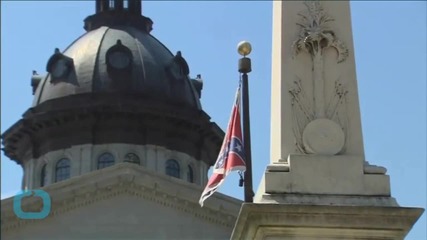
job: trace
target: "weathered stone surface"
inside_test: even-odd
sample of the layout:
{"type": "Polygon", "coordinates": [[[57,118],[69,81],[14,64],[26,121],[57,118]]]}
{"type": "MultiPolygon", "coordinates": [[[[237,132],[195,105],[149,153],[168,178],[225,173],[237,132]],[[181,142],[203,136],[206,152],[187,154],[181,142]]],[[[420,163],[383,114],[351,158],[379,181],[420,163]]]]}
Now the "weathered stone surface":
{"type": "Polygon", "coordinates": [[[371,165],[365,160],[360,116],[349,1],[273,1],[273,40],[271,118],[271,158],[254,199],[255,204],[243,204],[237,221],[231,239],[305,240],[318,239],[384,239],[403,240],[424,210],[420,208],[401,208],[391,195],[389,178],[384,167],[371,165]]]}
{"type": "MultiPolygon", "coordinates": [[[[273,37],[271,125],[271,163],[277,162],[291,154],[333,154],[360,156],[360,161],[364,161],[364,155],[357,87],[355,64],[349,5],[348,1],[274,1],[273,6],[273,37]],[[345,137],[343,147],[336,153],[334,143],[341,143],[341,135],[328,130],[316,123],[315,129],[319,132],[325,131],[333,144],[326,148],[312,149],[303,142],[303,134],[309,124],[319,119],[330,120],[341,128],[345,137]]],[[[312,145],[328,144],[323,142],[322,138],[305,139],[312,145]]]]}
{"type": "MultiPolygon", "coordinates": [[[[294,198],[282,198],[276,194],[300,195],[357,196],[345,201],[357,205],[357,198],[368,196],[380,197],[381,201],[361,199],[360,205],[384,203],[387,207],[398,204],[390,195],[390,180],[384,167],[370,165],[365,159],[360,117],[349,1],[278,1],[273,3],[273,39],[271,121],[271,159],[255,197],[255,202],[268,202],[273,198],[282,203],[295,203],[294,198]],[[265,195],[269,199],[262,200],[265,195]]],[[[341,200],[335,202],[334,198],[321,196],[322,201],[318,204],[327,204],[326,199],[331,200],[330,204],[343,204],[341,200]]],[[[313,204],[316,198],[309,197],[307,201],[313,204]]]]}
{"type": "Polygon", "coordinates": [[[239,217],[234,229],[231,239],[236,240],[250,239],[265,240],[271,240],[276,239],[287,240],[302,239],[306,240],[315,239],[384,239],[403,240],[406,235],[423,212],[425,210],[418,208],[386,207],[336,206],[295,205],[275,204],[249,204],[245,203],[242,206],[239,217]]]}
{"type": "MultiPolygon", "coordinates": [[[[65,181],[49,185],[43,188],[50,195],[52,203],[51,211],[47,218],[39,220],[27,220],[19,219],[13,212],[13,198],[1,200],[1,225],[2,239],[120,239],[182,239],[202,239],[208,235],[215,239],[228,239],[231,232],[241,205],[241,201],[216,192],[205,204],[205,208],[200,208],[198,201],[203,189],[199,186],[171,177],[148,170],[135,164],[127,163],[121,163],[114,166],[75,177],[65,181]]],[[[39,198],[32,198],[22,202],[22,209],[33,209],[40,205],[39,198]]]]}
{"type": "Polygon", "coordinates": [[[262,181],[259,187],[256,200],[261,195],[265,193],[274,194],[289,193],[298,194],[324,194],[372,196],[390,196],[390,181],[388,175],[380,174],[365,174],[363,163],[359,157],[351,156],[303,155],[292,155],[288,157],[287,164],[277,164],[269,165],[265,173],[262,181]],[[278,170],[278,166],[283,166],[283,171],[278,170]],[[289,170],[286,169],[285,166],[289,166],[289,170]]]}

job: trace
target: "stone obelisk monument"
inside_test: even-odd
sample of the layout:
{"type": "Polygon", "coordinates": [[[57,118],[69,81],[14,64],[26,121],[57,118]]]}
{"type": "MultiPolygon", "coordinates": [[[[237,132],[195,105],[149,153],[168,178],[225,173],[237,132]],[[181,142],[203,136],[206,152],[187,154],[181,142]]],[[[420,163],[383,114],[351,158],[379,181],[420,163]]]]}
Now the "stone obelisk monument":
{"type": "Polygon", "coordinates": [[[390,180],[385,168],[369,164],[365,159],[359,105],[349,1],[273,1],[273,21],[271,125],[271,158],[257,192],[254,204],[244,204],[231,239],[403,239],[423,212],[423,208],[402,208],[390,194],[390,180]]]}

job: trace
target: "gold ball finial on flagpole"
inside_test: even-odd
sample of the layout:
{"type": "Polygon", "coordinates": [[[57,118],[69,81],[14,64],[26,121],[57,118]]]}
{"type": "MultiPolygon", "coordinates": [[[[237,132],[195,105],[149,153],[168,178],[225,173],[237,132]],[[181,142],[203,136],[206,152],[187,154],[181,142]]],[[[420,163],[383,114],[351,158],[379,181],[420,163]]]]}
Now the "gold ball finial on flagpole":
{"type": "Polygon", "coordinates": [[[245,57],[251,53],[252,49],[251,44],[247,41],[243,41],[239,42],[239,43],[237,47],[238,52],[241,56],[245,57]]]}
{"type": "Polygon", "coordinates": [[[250,58],[246,57],[247,56],[251,53],[252,49],[251,44],[247,41],[242,41],[238,43],[237,49],[239,54],[243,56],[243,58],[239,59],[239,63],[238,65],[239,69],[238,69],[240,73],[244,73],[245,74],[251,72],[251,62],[250,58]]]}

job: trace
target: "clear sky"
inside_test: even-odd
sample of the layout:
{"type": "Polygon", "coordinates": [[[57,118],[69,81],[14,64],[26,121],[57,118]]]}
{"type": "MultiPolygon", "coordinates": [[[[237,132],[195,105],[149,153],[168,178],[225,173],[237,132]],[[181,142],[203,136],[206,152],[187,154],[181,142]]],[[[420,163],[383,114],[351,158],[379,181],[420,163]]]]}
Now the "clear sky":
{"type": "MultiPolygon", "coordinates": [[[[373,164],[386,167],[391,178],[392,194],[401,206],[426,208],[426,1],[351,2],[356,64],[366,160],[373,164]]],[[[211,2],[193,1],[189,2],[143,1],[143,14],[154,21],[153,35],[168,47],[172,52],[181,51],[189,64],[192,78],[201,73],[204,80],[202,103],[204,110],[225,130],[238,80],[237,63],[239,56],[236,51],[236,44],[243,39],[252,42],[253,50],[251,55],[253,72],[249,75],[254,186],[256,190],[269,159],[272,12],[272,2],[265,1],[211,2]]],[[[1,133],[20,119],[21,115],[30,107],[32,100],[30,81],[32,69],[44,74],[47,61],[57,47],[62,50],[83,33],[83,18],[94,13],[94,1],[59,2],[53,1],[41,2],[1,1],[1,133]]],[[[1,154],[1,199],[20,191],[22,176],[22,168],[1,154]]],[[[239,177],[234,173],[221,188],[220,192],[243,199],[243,189],[237,187],[239,177]]],[[[413,240],[426,239],[426,214],[424,214],[406,239],[413,240]]]]}

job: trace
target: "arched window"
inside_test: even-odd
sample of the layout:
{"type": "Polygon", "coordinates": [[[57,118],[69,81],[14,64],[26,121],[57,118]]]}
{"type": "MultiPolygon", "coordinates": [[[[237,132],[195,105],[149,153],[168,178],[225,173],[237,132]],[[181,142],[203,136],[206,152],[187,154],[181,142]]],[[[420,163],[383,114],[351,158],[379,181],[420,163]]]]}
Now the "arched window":
{"type": "Polygon", "coordinates": [[[70,178],[70,160],[66,158],[62,158],[64,159],[59,160],[56,165],[55,176],[55,182],[59,182],[67,179],[70,178]]]}
{"type": "Polygon", "coordinates": [[[191,183],[194,183],[194,175],[193,168],[189,165],[188,164],[187,175],[187,181],[191,183]]]}
{"type": "Polygon", "coordinates": [[[44,164],[41,170],[40,177],[40,185],[41,187],[45,186],[46,182],[47,184],[47,179],[46,168],[47,164],[44,164]]]}
{"type": "Polygon", "coordinates": [[[124,162],[126,162],[138,164],[140,164],[140,158],[138,157],[139,156],[133,153],[128,153],[125,155],[124,162]]]}
{"type": "Polygon", "coordinates": [[[97,169],[100,169],[114,165],[115,162],[114,157],[111,153],[104,153],[98,157],[97,165],[97,169]]]}
{"type": "Polygon", "coordinates": [[[167,160],[166,165],[166,174],[173,177],[180,178],[180,168],[179,164],[176,160],[170,159],[171,160],[167,160]]]}

